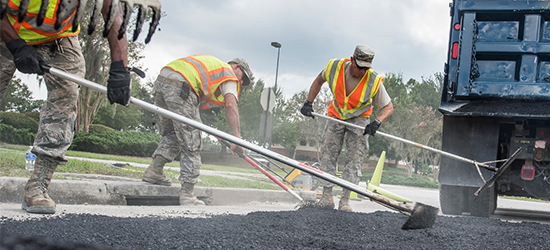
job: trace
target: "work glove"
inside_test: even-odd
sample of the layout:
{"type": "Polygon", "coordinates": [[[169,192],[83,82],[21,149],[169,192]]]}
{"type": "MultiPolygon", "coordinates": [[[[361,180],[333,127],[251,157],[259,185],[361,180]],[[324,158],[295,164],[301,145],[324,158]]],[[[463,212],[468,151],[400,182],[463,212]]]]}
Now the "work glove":
{"type": "Polygon", "coordinates": [[[31,46],[26,43],[23,39],[14,39],[5,43],[14,58],[13,60],[16,67],[20,72],[28,74],[36,73],[43,76],[44,72],[41,67],[45,62],[43,56],[31,46]]]}
{"type": "Polygon", "coordinates": [[[374,136],[374,135],[378,129],[381,124],[381,122],[377,119],[375,119],[375,120],[367,125],[364,130],[363,135],[369,134],[370,135],[374,136]]]}
{"type": "Polygon", "coordinates": [[[302,107],[300,111],[305,116],[312,117],[314,120],[314,115],[313,117],[312,112],[314,112],[312,105],[312,102],[306,100],[306,101],[302,107]]]}
{"type": "Polygon", "coordinates": [[[119,60],[111,63],[110,67],[109,76],[107,87],[107,96],[111,104],[116,103],[126,106],[128,106],[131,95],[131,78],[129,72],[125,66],[123,61],[119,60]]]}

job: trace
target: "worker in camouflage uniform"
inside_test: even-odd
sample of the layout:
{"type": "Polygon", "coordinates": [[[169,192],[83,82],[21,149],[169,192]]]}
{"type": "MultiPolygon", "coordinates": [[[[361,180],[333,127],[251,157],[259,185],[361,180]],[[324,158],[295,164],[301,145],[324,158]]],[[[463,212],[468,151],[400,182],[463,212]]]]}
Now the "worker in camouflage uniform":
{"type": "MultiPolygon", "coordinates": [[[[199,110],[222,106],[226,108],[226,117],[234,136],[241,138],[240,131],[239,113],[237,105],[241,84],[245,86],[250,84],[251,71],[245,60],[238,58],[226,63],[211,55],[195,55],[178,59],[170,63],[163,68],[154,84],[154,101],[155,105],[196,121],[201,122],[199,110]]],[[[180,205],[205,205],[205,203],[197,198],[194,193],[194,187],[199,178],[201,163],[200,151],[201,147],[201,131],[191,126],[157,115],[157,125],[160,133],[163,137],[154,153],[152,162],[145,172],[142,180],[153,184],[171,186],[171,180],[163,174],[164,165],[172,161],[181,153],[180,162],[180,178],[181,184],[180,205]]],[[[231,150],[234,155],[238,152],[244,153],[243,148],[233,143],[231,150]]]]}
{"type": "MultiPolygon", "coordinates": [[[[76,123],[77,109],[77,103],[79,91],[76,83],[54,76],[44,72],[42,66],[46,65],[54,67],[79,77],[84,77],[85,71],[85,63],[77,37],[80,31],[80,27],[72,28],[72,22],[75,17],[74,11],[62,21],[60,27],[56,28],[54,14],[60,4],[60,0],[50,1],[43,24],[37,24],[37,17],[42,1],[36,0],[30,0],[28,10],[23,20],[17,20],[19,11],[19,1],[9,0],[7,12],[0,21],[0,101],[11,80],[16,69],[23,73],[43,75],[48,91],[47,100],[41,108],[39,126],[33,145],[33,153],[37,155],[34,170],[24,189],[24,200],[21,208],[30,213],[54,214],[56,205],[47,192],[53,174],[58,165],[67,163],[65,153],[72,142],[76,123]]],[[[121,40],[117,39],[118,30],[122,22],[122,12],[118,10],[119,14],[107,37],[110,46],[112,63],[110,69],[108,84],[108,98],[111,103],[119,103],[127,106],[130,96],[130,77],[126,68],[127,62],[127,42],[125,35],[121,40]]],[[[104,20],[109,10],[111,0],[105,0],[102,11],[104,20]]]]}
{"type": "MultiPolygon", "coordinates": [[[[355,184],[359,183],[361,175],[361,169],[364,158],[368,150],[368,135],[374,135],[379,127],[388,119],[393,112],[393,106],[390,98],[383,84],[383,77],[377,73],[371,68],[374,55],[374,51],[366,45],[358,45],[355,49],[353,56],[348,59],[331,59],[327,66],[316,78],[311,85],[307,99],[301,110],[302,114],[313,118],[313,103],[323,84],[327,82],[333,94],[333,98],[328,109],[328,116],[364,127],[364,132],[333,121],[327,121],[324,140],[321,150],[321,170],[336,176],[337,162],[345,140],[346,146],[346,155],[345,165],[342,171],[342,178],[355,184]],[[369,123],[369,119],[373,111],[373,105],[383,108],[375,120],[369,123]]],[[[332,191],[334,184],[323,180],[319,183],[323,188],[323,193],[318,205],[334,207],[332,191]]],[[[338,209],[345,211],[352,211],[349,201],[350,190],[344,189],[340,199],[338,209]]]]}

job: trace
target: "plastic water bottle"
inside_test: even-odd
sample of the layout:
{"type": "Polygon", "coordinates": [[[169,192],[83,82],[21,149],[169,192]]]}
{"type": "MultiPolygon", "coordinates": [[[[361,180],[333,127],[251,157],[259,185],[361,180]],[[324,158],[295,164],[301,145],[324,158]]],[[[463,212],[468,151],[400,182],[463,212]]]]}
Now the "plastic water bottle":
{"type": "Polygon", "coordinates": [[[36,158],[36,155],[31,152],[33,148],[32,146],[29,146],[29,148],[26,152],[26,170],[29,171],[34,171],[34,167],[36,158]]]}

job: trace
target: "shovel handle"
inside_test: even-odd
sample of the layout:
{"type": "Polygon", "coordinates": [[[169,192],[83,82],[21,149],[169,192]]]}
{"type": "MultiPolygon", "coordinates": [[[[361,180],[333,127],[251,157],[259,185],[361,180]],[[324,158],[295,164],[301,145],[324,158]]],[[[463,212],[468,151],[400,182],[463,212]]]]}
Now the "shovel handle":
{"type": "MultiPolygon", "coordinates": [[[[173,120],[179,122],[184,123],[214,136],[219,137],[260,154],[301,170],[307,173],[350,190],[400,211],[410,214],[414,209],[406,204],[397,202],[379,194],[370,191],[358,185],[329,174],[287,157],[244,140],[191,119],[138,99],[131,97],[130,102],[146,110],[173,120]]],[[[103,93],[107,92],[106,87],[82,78],[78,77],[55,68],[51,67],[49,73],[77,83],[81,85],[98,91],[103,93]]]]}
{"type": "MultiPolygon", "coordinates": [[[[469,159],[456,155],[437,149],[424,145],[402,138],[392,135],[384,133],[380,131],[376,131],[375,135],[379,135],[385,137],[403,142],[404,143],[412,145],[444,156],[461,161],[482,167],[488,169],[492,171],[496,171],[497,169],[495,167],[469,159]]],[[[337,119],[327,116],[312,112],[312,115],[321,118],[342,124],[346,126],[355,128],[364,129],[364,128],[358,125],[350,123],[337,119]]]]}

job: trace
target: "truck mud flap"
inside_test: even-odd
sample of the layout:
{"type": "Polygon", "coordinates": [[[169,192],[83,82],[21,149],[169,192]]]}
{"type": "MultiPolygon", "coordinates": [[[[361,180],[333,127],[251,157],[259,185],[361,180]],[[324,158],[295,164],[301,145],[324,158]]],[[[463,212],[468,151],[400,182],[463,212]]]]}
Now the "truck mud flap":
{"type": "MultiPolygon", "coordinates": [[[[499,122],[498,118],[490,117],[480,117],[448,116],[444,116],[443,125],[442,150],[481,162],[496,160],[498,147],[499,126],[499,122]]],[[[478,171],[474,165],[469,164],[445,157],[441,157],[439,177],[439,182],[445,185],[479,187],[485,184],[479,175],[478,171]]],[[[480,169],[485,180],[490,179],[495,173],[485,169],[480,169]]]]}

